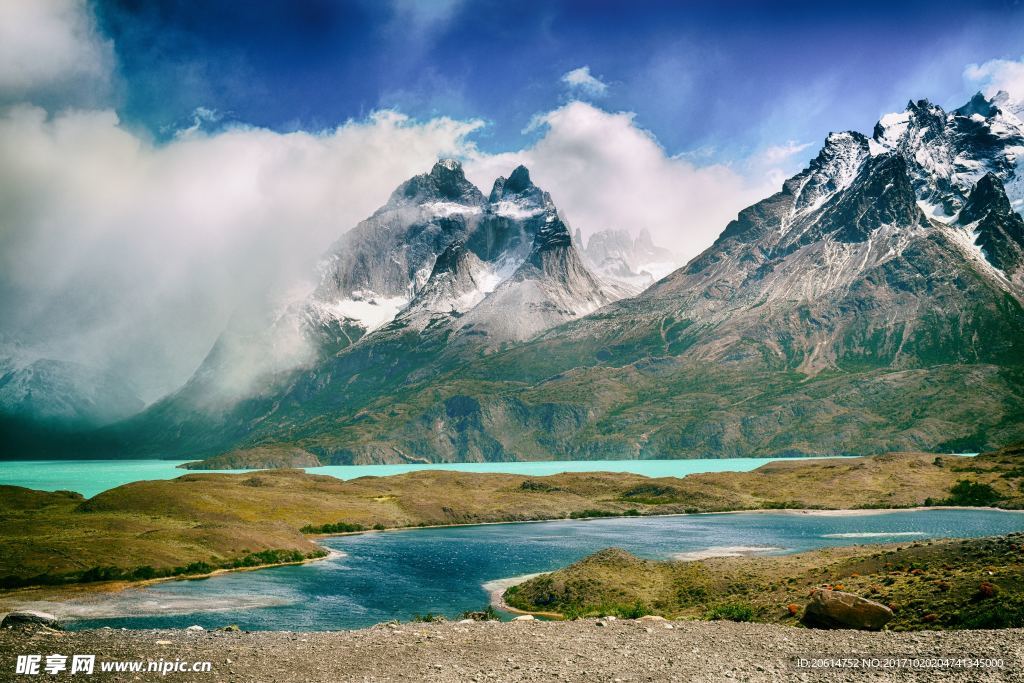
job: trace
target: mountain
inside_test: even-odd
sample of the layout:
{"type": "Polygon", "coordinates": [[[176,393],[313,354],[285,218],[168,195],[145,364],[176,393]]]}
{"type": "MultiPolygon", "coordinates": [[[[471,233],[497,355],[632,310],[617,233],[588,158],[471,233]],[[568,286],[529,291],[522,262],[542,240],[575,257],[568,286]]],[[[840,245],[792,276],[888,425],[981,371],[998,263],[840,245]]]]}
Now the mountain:
{"type": "Polygon", "coordinates": [[[143,408],[143,402],[134,391],[115,374],[77,363],[41,358],[22,363],[17,358],[0,359],[0,415],[24,418],[46,423],[58,423],[79,426],[96,426],[110,423],[134,414],[143,408]]]}
{"type": "MultiPolygon", "coordinates": [[[[492,353],[459,355],[443,349],[418,369],[376,377],[388,386],[336,402],[338,413],[311,412],[308,407],[271,418],[249,441],[256,443],[285,439],[336,462],[480,459],[610,458],[869,453],[898,449],[975,450],[1024,436],[1024,368],[1018,348],[1024,336],[1020,225],[1021,179],[1015,160],[1024,148],[1021,121],[991,100],[976,97],[965,107],[948,113],[925,101],[911,102],[903,113],[883,117],[870,137],[854,132],[832,133],[808,168],[786,181],[778,193],[742,211],[703,254],[637,296],[616,302],[492,353]]],[[[327,387],[310,393],[314,402],[344,396],[327,387]]]]}
{"type": "Polygon", "coordinates": [[[141,411],[145,405],[132,387],[116,374],[79,363],[28,356],[18,348],[0,358],[0,457],[23,458],[43,457],[64,448],[56,442],[63,442],[66,436],[122,420],[141,411]]]}
{"type": "Polygon", "coordinates": [[[978,181],[956,218],[955,225],[963,229],[963,237],[968,237],[971,244],[978,248],[984,261],[997,270],[1002,277],[1007,279],[1018,288],[1024,288],[1024,219],[1012,209],[1003,184],[995,174],[988,173],[978,181]]]}
{"type": "Polygon", "coordinates": [[[865,454],[894,450],[980,450],[1024,437],[1024,292],[1022,281],[1024,183],[1017,161],[1024,150],[1024,124],[998,100],[979,96],[950,113],[926,101],[910,102],[904,112],[882,117],[870,137],[856,132],[830,133],[818,155],[775,194],[743,210],[703,253],[637,295],[589,263],[620,259],[631,272],[654,250],[649,240],[604,234],[581,254],[564,218],[523,167],[496,181],[487,198],[467,182],[458,163],[445,161],[400,186],[385,206],[340,239],[321,264],[319,287],[252,336],[227,332],[197,376],[178,393],[96,437],[105,449],[198,455],[279,445],[297,446],[329,463],[865,454]],[[302,358],[291,369],[263,361],[260,379],[230,400],[207,402],[222,370],[268,348],[267,357],[302,358]],[[279,353],[275,330],[295,330],[304,354],[279,353]],[[234,338],[251,351],[233,352],[234,338]]]}
{"type": "MultiPolygon", "coordinates": [[[[679,258],[669,250],[655,245],[648,230],[642,229],[635,238],[626,230],[609,229],[591,234],[582,253],[586,262],[594,271],[607,279],[634,286],[641,290],[672,271],[679,265],[679,258]]],[[[577,233],[576,240],[578,244],[583,244],[582,236],[577,233]]]]}
{"type": "Polygon", "coordinates": [[[428,172],[406,181],[395,190],[386,204],[336,241],[318,266],[320,283],[306,299],[290,303],[269,320],[233,321],[187,385],[137,417],[107,432],[100,441],[147,452],[213,453],[269,427],[337,415],[401,383],[407,375],[447,366],[530,338],[549,328],[590,313],[637,290],[594,275],[583,262],[550,195],[534,185],[525,166],[496,180],[487,198],[467,180],[458,161],[441,160],[428,172]]]}

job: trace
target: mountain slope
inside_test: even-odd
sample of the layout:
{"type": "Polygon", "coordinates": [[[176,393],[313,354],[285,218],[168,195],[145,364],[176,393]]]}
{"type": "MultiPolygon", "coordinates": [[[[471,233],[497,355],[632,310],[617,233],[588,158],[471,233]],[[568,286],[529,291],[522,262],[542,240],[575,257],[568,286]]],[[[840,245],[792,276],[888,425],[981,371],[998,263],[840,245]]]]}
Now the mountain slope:
{"type": "Polygon", "coordinates": [[[109,423],[135,413],[143,407],[143,402],[134,391],[114,374],[76,363],[46,359],[37,359],[22,366],[12,360],[0,361],[0,414],[24,417],[39,421],[76,425],[95,425],[109,423]]]}
{"type": "Polygon", "coordinates": [[[320,264],[321,283],[306,300],[292,303],[275,319],[254,325],[234,324],[223,334],[201,367],[183,388],[134,419],[103,434],[100,441],[115,440],[118,449],[206,454],[301,424],[357,416],[361,405],[401,386],[407,380],[529,338],[553,326],[591,312],[635,290],[596,278],[580,259],[551,197],[535,185],[522,165],[497,181],[487,199],[466,180],[460,164],[447,160],[396,188],[387,204],[340,239],[320,264]]]}
{"type": "MultiPolygon", "coordinates": [[[[983,108],[975,98],[973,108],[947,113],[927,103],[911,104],[903,115],[883,118],[871,139],[856,133],[833,133],[809,168],[786,182],[780,192],[741,212],[707,251],[644,293],[562,325],[526,343],[457,365],[440,366],[360,405],[358,421],[342,418],[290,423],[289,438],[339,460],[416,459],[666,457],[876,452],[895,449],[976,449],[1021,436],[1024,431],[1024,376],[1018,347],[1024,334],[1021,286],[1014,278],[1019,216],[1012,211],[1020,181],[1013,159],[1020,142],[1021,123],[987,99],[983,108]],[[908,134],[926,118],[942,135],[908,134]]],[[[263,438],[279,438],[271,428],[263,438]]]]}
{"type": "Polygon", "coordinates": [[[26,358],[19,350],[0,358],[0,457],[25,459],[48,456],[54,448],[62,449],[66,446],[55,443],[66,441],[74,447],[73,435],[126,418],[142,410],[144,404],[133,388],[115,373],[77,363],[46,358],[26,358]]]}

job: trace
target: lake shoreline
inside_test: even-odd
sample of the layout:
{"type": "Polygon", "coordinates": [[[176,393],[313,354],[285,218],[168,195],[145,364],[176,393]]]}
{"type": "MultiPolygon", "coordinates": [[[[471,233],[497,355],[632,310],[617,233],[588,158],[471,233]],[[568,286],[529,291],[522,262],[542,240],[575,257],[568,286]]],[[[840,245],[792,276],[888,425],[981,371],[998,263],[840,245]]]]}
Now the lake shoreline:
{"type": "Polygon", "coordinates": [[[320,556],[305,558],[303,560],[233,568],[219,568],[207,573],[184,576],[170,576],[134,581],[124,580],[81,583],[72,583],[59,586],[30,586],[4,590],[0,590],[0,619],[8,612],[23,609],[33,609],[32,605],[39,603],[63,603],[79,598],[88,598],[97,595],[115,593],[171,582],[201,581],[228,574],[257,571],[275,568],[304,565],[338,557],[340,552],[320,546],[326,553],[320,556]],[[23,599],[27,595],[31,595],[31,599],[23,599]]]}
{"type": "MultiPolygon", "coordinates": [[[[0,591],[0,617],[7,612],[31,607],[37,603],[64,603],[77,599],[141,588],[151,585],[181,581],[199,581],[239,572],[247,572],[291,566],[299,566],[338,557],[340,551],[317,544],[326,553],[322,556],[307,558],[300,561],[268,564],[248,567],[222,568],[203,574],[163,577],[134,581],[125,580],[67,584],[59,586],[31,586],[0,591]]],[[[472,527],[499,526],[521,524],[550,524],[560,522],[572,523],[604,520],[712,516],[747,514],[780,514],[796,516],[816,516],[851,517],[910,512],[941,511],[986,511],[1024,514],[1024,510],[1006,509],[995,507],[947,506],[917,507],[906,508],[852,509],[742,509],[710,512],[651,514],[640,516],[613,516],[578,519],[561,518],[397,527],[390,528],[308,535],[311,540],[380,533],[472,527]]],[[[493,591],[488,590],[491,604],[507,612],[549,618],[561,618],[557,613],[531,612],[509,606],[499,594],[496,599],[493,591]]],[[[510,577],[526,580],[536,575],[510,577]]],[[[869,542],[854,544],[859,546],[878,545],[869,542]]],[[[500,578],[492,581],[504,581],[500,578]]]]}
{"type": "Polygon", "coordinates": [[[846,509],[796,508],[788,509],[756,508],[701,512],[630,515],[612,515],[581,518],[559,517],[541,519],[420,525],[338,532],[307,534],[307,537],[312,539],[394,532],[404,532],[421,529],[439,529],[518,524],[552,523],[559,522],[582,522],[615,519],[630,519],[707,516],[715,515],[754,514],[785,514],[830,517],[851,517],[908,512],[918,512],[934,510],[966,510],[989,511],[1024,514],[1024,509],[1012,509],[989,506],[940,506],[939,505],[887,508],[858,508],[846,509]]]}

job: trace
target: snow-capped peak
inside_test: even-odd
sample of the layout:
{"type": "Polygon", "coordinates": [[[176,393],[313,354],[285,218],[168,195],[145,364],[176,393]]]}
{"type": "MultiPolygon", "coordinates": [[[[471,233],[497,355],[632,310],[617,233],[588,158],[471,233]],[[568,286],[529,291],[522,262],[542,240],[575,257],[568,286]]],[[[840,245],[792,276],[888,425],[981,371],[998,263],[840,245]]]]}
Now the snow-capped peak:
{"type": "Polygon", "coordinates": [[[926,100],[910,102],[904,112],[885,114],[876,124],[870,144],[871,154],[875,156],[893,153],[901,155],[907,162],[918,199],[948,215],[955,214],[979,179],[987,173],[993,173],[1005,184],[1010,201],[1018,211],[1024,199],[1024,183],[1019,162],[1024,154],[1024,124],[1006,106],[1009,96],[997,96],[990,99],[978,92],[964,105],[949,112],[926,100]]]}

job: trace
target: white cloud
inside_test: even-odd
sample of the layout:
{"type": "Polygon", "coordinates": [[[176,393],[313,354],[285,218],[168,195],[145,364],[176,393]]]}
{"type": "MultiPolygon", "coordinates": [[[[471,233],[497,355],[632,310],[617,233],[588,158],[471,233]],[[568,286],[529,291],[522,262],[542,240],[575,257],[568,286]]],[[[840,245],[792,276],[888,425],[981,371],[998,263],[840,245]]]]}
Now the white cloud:
{"type": "Polygon", "coordinates": [[[605,95],[608,90],[608,85],[598,78],[591,74],[589,66],[583,66],[572,70],[564,74],[561,79],[570,88],[591,96],[599,97],[605,95]]]}
{"type": "Polygon", "coordinates": [[[55,357],[114,367],[137,380],[149,398],[172,388],[193,370],[230,317],[239,308],[262,306],[265,296],[283,292],[311,274],[314,261],[338,236],[379,207],[399,182],[429,168],[438,157],[472,153],[466,136],[482,124],[441,118],[419,123],[388,110],[325,132],[282,134],[259,128],[230,128],[211,135],[198,130],[156,146],[123,128],[112,111],[77,111],[51,115],[36,106],[17,106],[0,113],[0,308],[5,312],[0,332],[42,345],[55,357]]]}
{"type": "Polygon", "coordinates": [[[1015,102],[1024,102],[1024,56],[1019,60],[994,59],[980,64],[971,64],[964,70],[964,79],[973,87],[980,88],[986,96],[990,97],[1001,91],[1006,91],[1015,102]]]}
{"type": "MultiPolygon", "coordinates": [[[[657,241],[689,258],[705,248],[741,208],[777,189],[779,178],[762,162],[755,174],[722,165],[701,165],[670,155],[626,113],[610,113],[582,102],[574,102],[536,119],[544,134],[533,146],[518,153],[481,154],[468,138],[482,123],[439,118],[419,123],[389,110],[324,132],[279,133],[252,127],[231,127],[210,133],[199,127],[158,146],[125,129],[111,110],[78,110],[52,115],[35,106],[17,106],[0,113],[0,308],[6,311],[0,332],[37,344],[51,356],[114,368],[135,380],[150,399],[177,386],[194,370],[232,313],[263,309],[266,299],[293,289],[313,274],[313,264],[333,240],[378,208],[401,181],[429,169],[439,156],[465,157],[468,175],[486,192],[496,177],[525,162],[539,185],[550,191],[571,225],[587,234],[606,228],[649,229],[657,241]]],[[[767,160],[782,160],[784,153],[768,149],[767,160]]]]}
{"type": "Polygon", "coordinates": [[[174,131],[174,136],[180,139],[193,136],[205,127],[215,125],[223,119],[223,115],[217,110],[201,106],[194,109],[192,115],[192,122],[190,126],[174,131]]]}
{"type": "Polygon", "coordinates": [[[609,113],[587,103],[573,102],[538,119],[535,125],[546,127],[545,135],[533,146],[520,152],[475,157],[466,167],[472,180],[487,190],[496,175],[507,175],[518,162],[528,166],[536,183],[550,192],[573,228],[579,227],[585,235],[607,228],[622,228],[635,232],[647,227],[656,241],[689,259],[708,246],[739,210],[777,190],[782,177],[760,164],[754,173],[724,165],[697,165],[685,157],[668,155],[651,134],[637,126],[631,113],[609,113]]]}
{"type": "Polygon", "coordinates": [[[762,179],[764,187],[776,189],[801,166],[805,166],[803,162],[807,156],[806,152],[811,149],[816,149],[815,143],[810,142],[802,143],[791,140],[782,145],[771,145],[750,156],[744,163],[744,175],[749,178],[757,178],[762,179]]]}
{"type": "MultiPolygon", "coordinates": [[[[442,117],[417,122],[388,109],[325,131],[282,133],[248,126],[222,126],[219,112],[198,107],[189,125],[161,145],[126,128],[102,100],[113,71],[113,47],[99,35],[83,0],[0,0],[0,311],[0,337],[20,340],[47,356],[118,370],[152,399],[179,386],[194,371],[232,314],[265,310],[268,300],[301,286],[313,273],[313,263],[336,238],[378,208],[401,181],[429,169],[439,156],[464,157],[469,177],[486,192],[496,177],[525,162],[538,184],[550,191],[570,223],[588,234],[605,228],[650,229],[656,240],[689,258],[705,248],[741,208],[777,189],[782,170],[805,146],[789,142],[733,167],[670,155],[627,113],[611,113],[577,100],[537,118],[532,125],[541,137],[521,152],[490,155],[479,152],[469,138],[483,123],[442,117]]],[[[450,0],[422,14],[419,3],[397,2],[395,11],[424,33],[440,31],[462,3],[450,0]]],[[[608,86],[582,66],[562,78],[577,93],[604,94],[608,86]]]]}
{"type": "Polygon", "coordinates": [[[814,144],[810,142],[802,143],[790,140],[786,144],[770,146],[764,149],[752,158],[752,163],[773,166],[786,162],[796,155],[811,147],[814,144]]]}
{"type": "Polygon", "coordinates": [[[114,61],[113,44],[98,33],[95,20],[85,0],[0,0],[0,101],[13,101],[17,99],[90,101],[108,94],[114,61]]]}

